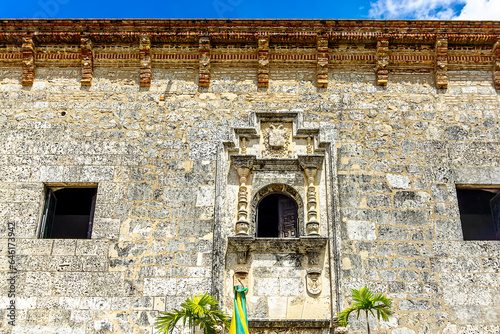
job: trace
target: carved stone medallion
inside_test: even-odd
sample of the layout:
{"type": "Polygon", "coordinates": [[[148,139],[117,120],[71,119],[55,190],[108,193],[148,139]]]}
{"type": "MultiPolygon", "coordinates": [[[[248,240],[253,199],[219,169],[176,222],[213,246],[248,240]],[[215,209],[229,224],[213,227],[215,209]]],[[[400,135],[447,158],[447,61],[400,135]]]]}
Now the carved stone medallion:
{"type": "Polygon", "coordinates": [[[322,289],[321,285],[321,270],[319,269],[309,269],[308,271],[307,269],[306,280],[306,285],[308,293],[312,295],[318,295],[320,294],[322,289]]]}

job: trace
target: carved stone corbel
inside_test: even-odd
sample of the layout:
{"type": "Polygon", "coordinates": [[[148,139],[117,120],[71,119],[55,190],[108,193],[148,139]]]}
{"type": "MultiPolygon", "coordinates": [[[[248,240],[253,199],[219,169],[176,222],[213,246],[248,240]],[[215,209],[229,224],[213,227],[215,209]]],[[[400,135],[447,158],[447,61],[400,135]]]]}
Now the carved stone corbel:
{"type": "Polygon", "coordinates": [[[269,83],[269,36],[259,36],[258,39],[258,88],[267,88],[269,83]]]}
{"type": "Polygon", "coordinates": [[[210,38],[207,36],[203,36],[199,38],[199,87],[208,87],[210,83],[210,62],[211,58],[210,51],[210,38]]]}
{"type": "Polygon", "coordinates": [[[34,81],[35,63],[35,49],[33,37],[32,35],[22,36],[22,47],[23,63],[22,86],[32,86],[34,81]]]}
{"type": "Polygon", "coordinates": [[[90,86],[92,82],[93,76],[93,56],[92,41],[88,35],[82,35],[81,40],[81,73],[82,71],[81,84],[83,86],[90,86]]]}
{"type": "Polygon", "coordinates": [[[140,87],[149,87],[151,83],[151,55],[150,53],[151,43],[149,35],[141,35],[140,40],[140,87]]]}
{"type": "Polygon", "coordinates": [[[234,249],[236,253],[237,259],[237,263],[240,264],[246,264],[247,262],[248,254],[251,246],[255,239],[255,238],[250,237],[246,236],[236,236],[234,237],[230,237],[229,239],[229,243],[234,249]]]}
{"type": "Polygon", "coordinates": [[[326,88],[328,84],[328,38],[322,36],[318,36],[317,39],[317,87],[326,88]]]}
{"type": "Polygon", "coordinates": [[[497,37],[496,43],[494,44],[493,49],[493,69],[494,85],[496,90],[500,90],[500,37],[497,37]]]}
{"type": "Polygon", "coordinates": [[[239,179],[238,204],[238,213],[237,220],[235,226],[235,231],[236,235],[242,235],[244,236],[249,234],[248,207],[248,180],[256,158],[255,156],[240,155],[238,156],[232,156],[232,161],[235,168],[237,172],[239,179]]]}
{"type": "Polygon", "coordinates": [[[446,89],[448,82],[447,72],[448,40],[446,36],[437,36],[436,40],[435,49],[436,54],[435,57],[435,75],[436,85],[438,89],[446,89]]]}
{"type": "Polygon", "coordinates": [[[376,68],[376,73],[377,85],[382,86],[387,85],[388,81],[388,77],[389,69],[388,71],[389,59],[389,40],[386,38],[379,38],[377,42],[377,50],[376,55],[377,59],[376,68]]]}

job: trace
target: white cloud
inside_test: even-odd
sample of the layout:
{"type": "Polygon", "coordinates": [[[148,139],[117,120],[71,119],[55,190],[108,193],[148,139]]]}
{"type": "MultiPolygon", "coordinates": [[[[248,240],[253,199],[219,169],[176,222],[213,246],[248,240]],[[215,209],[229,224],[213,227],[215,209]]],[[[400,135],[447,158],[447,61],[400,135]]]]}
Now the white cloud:
{"type": "Polygon", "coordinates": [[[369,16],[373,18],[396,19],[422,19],[429,20],[433,19],[448,20],[452,19],[467,20],[500,20],[500,0],[405,0],[378,0],[370,5],[369,16]]]}
{"type": "Polygon", "coordinates": [[[500,20],[500,0],[468,0],[465,6],[462,10],[459,16],[456,17],[456,19],[465,20],[500,20]]]}

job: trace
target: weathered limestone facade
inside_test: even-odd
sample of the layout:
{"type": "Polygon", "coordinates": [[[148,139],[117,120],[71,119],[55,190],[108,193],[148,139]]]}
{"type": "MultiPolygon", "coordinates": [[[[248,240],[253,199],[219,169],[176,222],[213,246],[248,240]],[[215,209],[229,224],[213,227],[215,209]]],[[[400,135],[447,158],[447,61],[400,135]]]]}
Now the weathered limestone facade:
{"type": "MultiPolygon", "coordinates": [[[[349,305],[351,289],[367,286],[394,299],[395,317],[384,323],[371,322],[374,332],[392,334],[500,333],[500,241],[464,241],[457,204],[456,185],[500,187],[500,22],[316,21],[119,20],[55,21],[3,20],[0,24],[0,334],[69,333],[154,333],[153,322],[159,311],[172,310],[191,294],[207,291],[218,296],[225,310],[232,312],[232,283],[243,282],[247,288],[252,333],[325,333],[336,331],[335,313],[349,305]],[[98,186],[91,239],[42,239],[40,235],[46,187],[91,185],[98,186]],[[284,193],[298,203],[298,238],[256,239],[256,207],[266,193],[284,193]],[[15,325],[11,325],[11,305],[15,304],[15,325]]],[[[364,333],[362,318],[349,326],[349,333],[364,333]]]]}

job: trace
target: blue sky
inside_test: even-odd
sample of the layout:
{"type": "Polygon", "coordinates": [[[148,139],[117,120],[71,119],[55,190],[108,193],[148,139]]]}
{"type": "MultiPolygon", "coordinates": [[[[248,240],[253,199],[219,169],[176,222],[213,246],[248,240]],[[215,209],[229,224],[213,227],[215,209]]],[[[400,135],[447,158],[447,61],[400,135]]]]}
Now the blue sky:
{"type": "Polygon", "coordinates": [[[328,19],[448,19],[483,20],[500,20],[500,0],[340,0],[323,1],[315,0],[174,0],[120,0],[22,0],[18,1],[8,0],[3,0],[0,10],[0,18],[286,18],[309,19],[319,18],[328,19]]]}

